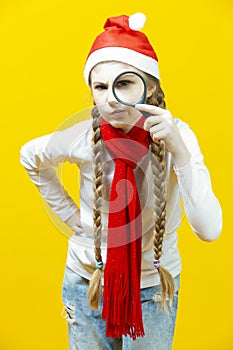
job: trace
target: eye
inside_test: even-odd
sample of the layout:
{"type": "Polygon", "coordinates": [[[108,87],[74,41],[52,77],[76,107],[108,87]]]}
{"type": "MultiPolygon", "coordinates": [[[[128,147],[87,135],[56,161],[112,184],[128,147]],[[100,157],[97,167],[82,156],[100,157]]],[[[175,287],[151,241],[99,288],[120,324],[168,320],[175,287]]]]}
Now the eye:
{"type": "Polygon", "coordinates": [[[133,82],[129,80],[122,80],[118,81],[116,85],[114,86],[119,89],[122,88],[126,88],[131,87],[129,86],[133,84],[133,82]]]}
{"type": "Polygon", "coordinates": [[[108,87],[104,84],[96,84],[95,86],[94,84],[94,89],[100,91],[108,89],[106,88],[108,87]]]}

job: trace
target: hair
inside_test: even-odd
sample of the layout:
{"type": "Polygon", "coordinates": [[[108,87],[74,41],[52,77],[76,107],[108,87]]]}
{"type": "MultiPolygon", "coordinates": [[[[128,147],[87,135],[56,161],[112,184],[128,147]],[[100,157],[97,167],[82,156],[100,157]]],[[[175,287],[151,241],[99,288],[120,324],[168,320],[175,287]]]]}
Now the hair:
{"type": "Polygon", "coordinates": [[[94,238],[95,252],[96,266],[97,268],[94,273],[90,281],[88,291],[88,297],[90,302],[90,306],[94,308],[94,309],[98,309],[98,302],[102,294],[101,277],[101,271],[103,264],[101,253],[101,240],[102,232],[101,209],[101,205],[103,182],[102,180],[103,176],[103,171],[101,158],[103,143],[101,136],[100,127],[100,115],[96,106],[92,110],[92,120],[93,118],[92,127],[93,132],[92,137],[92,142],[93,164],[93,185],[94,197],[93,216],[94,238]]]}
{"type": "MultiPolygon", "coordinates": [[[[153,142],[151,139],[151,163],[153,175],[155,210],[154,241],[153,239],[154,253],[154,262],[159,264],[154,266],[158,271],[160,278],[162,289],[161,294],[161,308],[162,306],[167,314],[169,312],[165,303],[168,298],[170,307],[172,307],[172,301],[175,290],[173,277],[165,268],[160,265],[160,259],[162,255],[162,246],[165,232],[166,216],[166,167],[165,148],[164,143],[158,140],[153,142]]],[[[93,215],[94,227],[94,237],[96,266],[97,268],[94,273],[90,282],[88,292],[88,297],[90,302],[90,306],[96,309],[98,308],[98,302],[102,294],[101,277],[101,272],[103,264],[101,253],[101,237],[102,233],[101,212],[101,204],[103,171],[101,158],[103,143],[100,130],[100,115],[96,106],[92,109],[92,117],[93,121],[92,125],[93,131],[92,141],[93,163],[93,179],[94,201],[93,215]]],[[[146,73],[147,83],[157,87],[152,95],[147,99],[147,103],[153,105],[166,109],[166,105],[163,92],[160,85],[160,81],[156,78],[146,73]]]]}

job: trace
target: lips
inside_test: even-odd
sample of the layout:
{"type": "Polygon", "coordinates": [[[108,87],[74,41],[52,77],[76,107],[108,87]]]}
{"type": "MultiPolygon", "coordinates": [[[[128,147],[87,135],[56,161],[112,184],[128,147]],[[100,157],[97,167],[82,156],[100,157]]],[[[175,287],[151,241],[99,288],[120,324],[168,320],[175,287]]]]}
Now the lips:
{"type": "Polygon", "coordinates": [[[109,114],[113,115],[117,115],[121,114],[125,112],[125,110],[115,110],[109,114]]]}

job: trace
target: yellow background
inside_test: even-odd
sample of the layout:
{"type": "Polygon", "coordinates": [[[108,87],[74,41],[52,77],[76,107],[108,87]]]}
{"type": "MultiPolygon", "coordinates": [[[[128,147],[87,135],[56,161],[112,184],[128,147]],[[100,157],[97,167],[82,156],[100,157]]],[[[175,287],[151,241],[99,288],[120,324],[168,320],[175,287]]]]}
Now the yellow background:
{"type": "MultiPolygon", "coordinates": [[[[232,246],[233,242],[232,217],[232,122],[233,115],[232,100],[232,40],[233,4],[231,0],[198,0],[194,1],[178,0],[90,1],[86,2],[70,0],[7,0],[2,0],[0,6],[0,68],[1,93],[0,97],[1,129],[1,233],[0,256],[1,300],[0,350],[68,350],[65,320],[62,316],[61,287],[66,256],[67,237],[60,232],[49,216],[39,194],[19,162],[19,149],[24,143],[33,138],[53,131],[67,118],[90,105],[90,95],[83,78],[83,65],[93,39],[101,30],[106,18],[110,16],[141,11],[147,14],[147,21],[144,30],[158,52],[162,86],[166,95],[167,106],[174,115],[188,122],[197,135],[212,177],[213,188],[221,203],[224,215],[224,227],[221,237],[213,243],[206,243],[196,239],[185,218],[179,233],[179,245],[183,262],[182,283],[174,346],[173,350],[233,350],[232,317],[233,310],[232,295],[232,246]]],[[[77,198],[75,190],[77,174],[72,166],[64,170],[64,178],[71,193],[77,198]]]]}

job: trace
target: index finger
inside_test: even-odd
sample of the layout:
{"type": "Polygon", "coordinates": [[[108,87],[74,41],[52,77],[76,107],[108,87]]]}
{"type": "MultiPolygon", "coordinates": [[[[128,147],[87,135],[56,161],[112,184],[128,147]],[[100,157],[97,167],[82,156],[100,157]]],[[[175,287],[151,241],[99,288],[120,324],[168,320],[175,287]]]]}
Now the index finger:
{"type": "Polygon", "coordinates": [[[143,111],[156,115],[163,115],[165,110],[164,109],[153,105],[143,104],[136,104],[135,107],[138,110],[143,111]]]}

